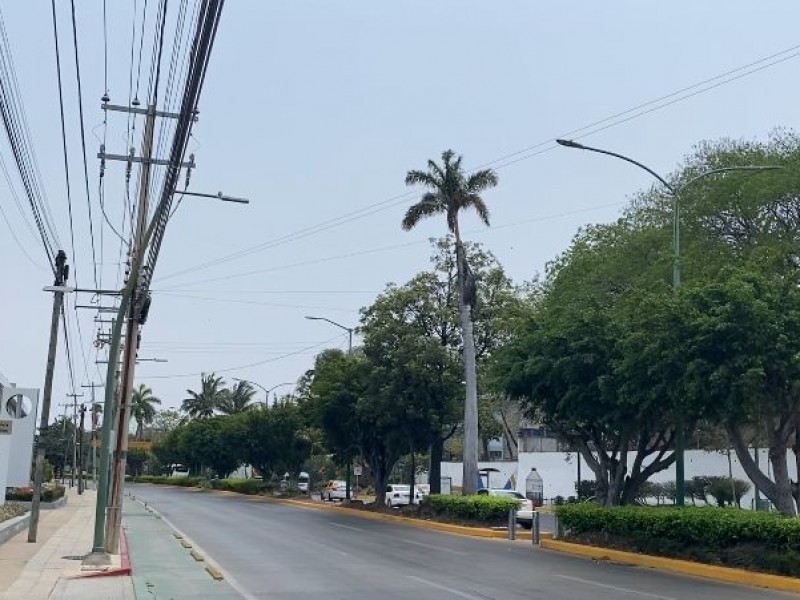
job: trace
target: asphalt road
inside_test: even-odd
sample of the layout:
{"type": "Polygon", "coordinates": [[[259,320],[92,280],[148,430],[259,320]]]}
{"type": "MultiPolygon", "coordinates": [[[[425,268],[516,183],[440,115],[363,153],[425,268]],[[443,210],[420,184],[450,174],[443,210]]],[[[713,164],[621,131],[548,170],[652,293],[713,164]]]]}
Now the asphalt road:
{"type": "Polygon", "coordinates": [[[151,505],[222,567],[235,587],[247,598],[339,600],[489,600],[737,600],[798,599],[795,595],[717,583],[628,566],[600,563],[533,548],[530,542],[476,539],[363,519],[349,515],[178,488],[132,485],[128,490],[151,505]]]}

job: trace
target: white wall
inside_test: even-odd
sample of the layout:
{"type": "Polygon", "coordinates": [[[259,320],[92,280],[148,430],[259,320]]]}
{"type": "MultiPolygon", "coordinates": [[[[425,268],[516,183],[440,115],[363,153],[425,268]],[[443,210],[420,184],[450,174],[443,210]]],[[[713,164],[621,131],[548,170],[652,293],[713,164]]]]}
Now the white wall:
{"type": "MultiPolygon", "coordinates": [[[[503,487],[512,473],[516,474],[516,490],[525,493],[525,479],[533,466],[543,479],[545,499],[551,499],[559,495],[565,497],[574,496],[577,477],[576,454],[556,452],[535,452],[533,453],[520,453],[518,461],[479,463],[479,468],[492,467],[499,469],[501,473],[493,473],[491,479],[491,487],[503,487]]],[[[694,476],[709,475],[728,476],[728,454],[698,450],[690,450],[685,453],[685,478],[690,479],[694,476]]],[[[462,478],[462,464],[454,462],[442,463],[442,476],[451,477],[453,486],[461,486],[462,478]]],[[[675,471],[674,466],[654,475],[650,481],[659,482],[674,481],[675,471]]],[[[733,477],[749,481],[734,452],[731,452],[733,477]]],[[[583,460],[581,478],[585,480],[593,480],[594,476],[583,460]]],[[[742,507],[750,507],[754,497],[752,489],[742,500],[742,507]]],[[[789,465],[790,476],[796,481],[797,475],[793,455],[789,465]]],[[[762,449],[760,453],[761,466],[766,465],[766,452],[762,449]]],[[[631,451],[628,464],[632,464],[635,453],[631,451]]]]}

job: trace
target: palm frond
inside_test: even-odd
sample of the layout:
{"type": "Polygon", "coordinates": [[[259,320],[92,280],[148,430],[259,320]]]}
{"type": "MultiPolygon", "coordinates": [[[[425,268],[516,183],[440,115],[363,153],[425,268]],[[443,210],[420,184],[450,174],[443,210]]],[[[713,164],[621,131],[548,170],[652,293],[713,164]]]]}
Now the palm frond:
{"type": "Polygon", "coordinates": [[[410,186],[413,185],[423,185],[430,188],[438,188],[439,183],[434,175],[428,172],[417,170],[411,170],[407,172],[405,180],[406,185],[410,186]]]}
{"type": "Polygon", "coordinates": [[[439,196],[432,192],[426,192],[419,202],[409,207],[402,221],[402,228],[407,231],[412,229],[422,219],[445,211],[445,207],[439,196]]]}
{"type": "Polygon", "coordinates": [[[491,169],[485,169],[473,173],[467,180],[466,187],[466,191],[472,194],[476,194],[489,188],[497,186],[498,180],[497,174],[491,169]]]}
{"type": "Polygon", "coordinates": [[[464,196],[462,202],[462,207],[467,208],[469,207],[474,208],[478,215],[485,225],[490,226],[489,217],[490,217],[488,208],[482,198],[476,194],[469,194],[464,196]]]}

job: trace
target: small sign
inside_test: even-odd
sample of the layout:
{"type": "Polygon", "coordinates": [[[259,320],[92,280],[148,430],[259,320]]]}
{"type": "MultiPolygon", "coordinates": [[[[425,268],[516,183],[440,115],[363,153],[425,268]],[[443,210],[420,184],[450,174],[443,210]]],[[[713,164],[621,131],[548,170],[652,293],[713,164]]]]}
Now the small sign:
{"type": "Polygon", "coordinates": [[[12,426],[13,422],[9,420],[0,420],[0,435],[12,435],[12,426]]]}
{"type": "Polygon", "coordinates": [[[353,470],[353,474],[356,476],[361,476],[362,474],[362,466],[358,465],[354,465],[353,470]]]}

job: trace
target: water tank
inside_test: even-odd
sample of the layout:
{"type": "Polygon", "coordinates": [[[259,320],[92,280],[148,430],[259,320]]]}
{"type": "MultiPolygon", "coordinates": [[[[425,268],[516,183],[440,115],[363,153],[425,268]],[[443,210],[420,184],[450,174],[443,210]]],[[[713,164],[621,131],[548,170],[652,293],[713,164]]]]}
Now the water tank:
{"type": "Polygon", "coordinates": [[[526,478],[525,488],[526,492],[526,498],[530,500],[535,508],[543,505],[543,482],[542,478],[534,466],[526,478]]]}

